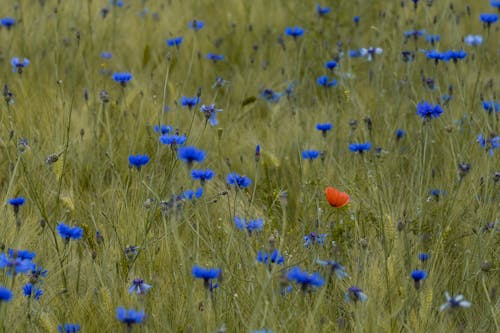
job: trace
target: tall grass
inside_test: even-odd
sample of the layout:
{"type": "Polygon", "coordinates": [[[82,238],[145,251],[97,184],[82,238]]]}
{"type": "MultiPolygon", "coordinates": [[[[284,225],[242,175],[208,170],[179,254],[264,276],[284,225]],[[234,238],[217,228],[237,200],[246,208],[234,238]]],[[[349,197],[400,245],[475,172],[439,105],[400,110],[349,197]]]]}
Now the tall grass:
{"type": "Polygon", "coordinates": [[[481,100],[493,100],[497,97],[498,28],[484,29],[478,14],[495,11],[488,2],[440,1],[428,6],[420,1],[416,10],[413,1],[341,1],[323,18],[315,12],[316,1],[125,1],[123,8],[104,1],[2,1],[1,15],[16,18],[15,27],[0,29],[2,81],[16,102],[0,104],[0,221],[2,250],[24,249],[37,253],[33,261],[48,271],[39,286],[45,293],[37,300],[22,295],[29,276],[0,270],[0,283],[14,292],[11,302],[0,302],[0,326],[4,332],[56,332],[59,324],[80,323],[82,332],[117,332],[128,327],[115,318],[118,306],[145,311],[146,319],[133,330],[149,332],[247,332],[263,328],[277,332],[452,332],[493,332],[499,330],[499,257],[500,149],[491,154],[476,142],[478,133],[488,138],[500,134],[499,112],[484,112],[481,100]],[[212,169],[217,175],[203,186],[203,196],[190,200],[180,194],[200,187],[174,148],[161,143],[153,126],[164,124],[187,136],[186,145],[206,150],[206,160],[193,168],[212,169]],[[427,60],[424,51],[434,48],[422,37],[405,41],[404,30],[419,29],[442,36],[436,50],[465,49],[468,57],[455,63],[427,60]],[[320,274],[326,284],[305,292],[286,277],[292,266],[320,274]],[[211,291],[190,273],[194,265],[223,269],[217,288],[211,291]],[[351,195],[350,205],[340,208],[331,207],[324,198],[325,186],[333,186],[351,195]],[[424,120],[415,113],[421,100],[442,104],[445,113],[437,119],[424,120]],[[262,231],[249,233],[235,228],[234,216],[266,220],[262,231]],[[284,264],[269,267],[257,261],[257,252],[276,249],[284,256],[284,264]],[[462,294],[473,306],[439,311],[447,290],[451,296],[462,294]],[[83,229],[82,239],[64,241],[55,229],[60,222],[83,229]],[[384,50],[372,60],[348,57],[348,51],[373,46],[384,50]],[[220,123],[211,127],[198,107],[213,103],[224,111],[216,115],[220,123]],[[350,276],[342,281],[315,260],[336,260],[350,276]],[[233,171],[253,181],[247,189],[228,186],[226,176],[233,171]],[[345,301],[347,288],[356,285],[368,296],[367,302],[345,301]],[[135,277],[153,286],[145,296],[127,292],[135,277]],[[147,153],[151,161],[140,169],[129,166],[128,156],[147,153]],[[29,58],[30,64],[17,74],[10,64],[11,57],[29,58]],[[134,78],[124,86],[112,80],[112,72],[130,72],[134,78]],[[362,154],[350,152],[349,143],[372,142],[371,150],[362,154]],[[200,95],[201,103],[191,110],[180,105],[180,98],[200,95]],[[337,87],[319,87],[315,79],[322,74],[338,80],[337,87]],[[327,234],[324,244],[304,245],[304,235],[327,234]],[[467,46],[462,39],[471,33],[483,35],[482,46],[467,46]],[[417,267],[428,273],[418,290],[410,275],[417,267]],[[300,157],[306,148],[322,151],[321,157],[311,162],[300,157]],[[261,96],[265,88],[284,94],[273,104],[261,96]],[[290,26],[303,26],[305,34],[294,39],[283,32],[290,26]],[[15,215],[8,199],[21,196],[27,200],[15,215]],[[317,123],[331,122],[334,128],[324,136],[315,127],[317,123]],[[166,39],[183,36],[180,47],[166,47],[166,39]],[[193,18],[206,24],[198,32],[187,27],[193,18]],[[224,55],[223,61],[213,62],[204,57],[209,52],[224,55]],[[339,66],[330,73],[323,64],[337,58],[339,66]],[[412,62],[402,61],[402,50],[414,52],[412,62]],[[418,253],[430,253],[429,261],[420,262],[418,253]],[[459,163],[470,163],[470,170],[460,172],[459,163]],[[405,136],[397,140],[395,130],[404,128],[405,136]],[[112,59],[102,59],[100,52],[112,52],[112,59]],[[262,152],[256,159],[255,148],[258,143],[262,152]],[[422,81],[424,77],[434,80],[433,86],[422,81]],[[440,195],[429,194],[432,189],[443,190],[440,195]],[[134,245],[137,255],[125,252],[134,245]]]}

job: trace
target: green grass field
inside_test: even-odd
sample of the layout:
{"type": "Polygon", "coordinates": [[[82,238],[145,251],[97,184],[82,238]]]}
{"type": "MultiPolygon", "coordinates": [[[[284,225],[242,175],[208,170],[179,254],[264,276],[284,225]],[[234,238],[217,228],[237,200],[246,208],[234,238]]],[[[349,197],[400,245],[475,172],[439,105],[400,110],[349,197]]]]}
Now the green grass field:
{"type": "Polygon", "coordinates": [[[4,99],[0,104],[0,327],[3,332],[254,332],[500,332],[499,252],[500,236],[500,99],[498,87],[500,22],[482,23],[480,13],[497,14],[496,1],[399,1],[322,1],[320,15],[316,1],[158,0],[1,1],[0,17],[14,17],[15,25],[0,21],[0,73],[4,99]],[[324,188],[333,187],[349,195],[350,202],[343,208],[328,204],[324,188]],[[187,146],[203,150],[206,158],[187,163],[182,158],[187,146]],[[259,250],[270,254],[277,249],[284,262],[259,262],[259,250]],[[211,170],[216,175],[203,182],[192,178],[192,170],[211,170]],[[213,279],[195,278],[197,266],[212,268],[213,279]],[[130,289],[137,278],[152,288],[139,294],[130,289]],[[129,156],[142,154],[150,158],[145,165],[135,167],[129,156]],[[316,130],[317,124],[332,124],[331,130],[316,130]],[[369,151],[353,152],[356,142],[369,151]],[[482,42],[475,44],[469,35],[480,35],[482,42]],[[139,312],[121,314],[120,306],[139,312]],[[336,68],[326,69],[326,61],[335,61],[336,68]],[[193,107],[186,107],[186,97],[195,100],[193,107]],[[234,179],[232,172],[249,178],[234,179]],[[302,157],[310,149],[310,160],[302,157]]]}

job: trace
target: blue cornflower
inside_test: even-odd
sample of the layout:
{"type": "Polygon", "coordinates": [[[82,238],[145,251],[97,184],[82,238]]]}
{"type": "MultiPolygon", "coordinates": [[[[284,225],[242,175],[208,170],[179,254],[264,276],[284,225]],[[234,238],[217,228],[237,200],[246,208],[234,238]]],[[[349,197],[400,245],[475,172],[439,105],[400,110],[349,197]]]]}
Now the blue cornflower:
{"type": "Polygon", "coordinates": [[[324,245],[325,240],[327,236],[327,234],[318,234],[314,232],[312,232],[309,234],[304,236],[304,245],[305,247],[309,247],[309,245],[314,244],[324,245]]]}
{"type": "Polygon", "coordinates": [[[204,21],[194,20],[193,20],[189,22],[188,25],[189,28],[195,31],[201,30],[204,26],[204,21]]]}
{"type": "Polygon", "coordinates": [[[434,46],[436,43],[440,41],[440,35],[427,35],[426,38],[426,42],[427,42],[434,46]]]}
{"type": "Polygon", "coordinates": [[[275,333],[271,330],[261,329],[257,330],[252,330],[251,333],[275,333]]]}
{"type": "Polygon", "coordinates": [[[215,63],[219,61],[220,61],[224,60],[224,56],[220,54],[211,53],[207,53],[206,58],[207,59],[213,61],[215,63]]]}
{"type": "Polygon", "coordinates": [[[363,302],[364,302],[368,299],[367,295],[363,293],[362,289],[356,286],[348,287],[348,291],[344,295],[346,302],[350,302],[352,300],[356,302],[358,301],[363,302]]]}
{"type": "Polygon", "coordinates": [[[187,139],[188,138],[184,135],[179,135],[175,134],[173,135],[163,135],[159,137],[159,141],[163,144],[168,145],[175,147],[175,146],[184,144],[187,139]]]}
{"type": "Polygon", "coordinates": [[[14,18],[10,17],[0,18],[0,25],[6,27],[8,29],[9,29],[16,24],[16,20],[14,18]]]}
{"type": "Polygon", "coordinates": [[[167,46],[171,47],[176,46],[174,47],[179,47],[181,44],[183,40],[183,37],[174,37],[176,38],[167,39],[166,42],[167,46]]]}
{"type": "Polygon", "coordinates": [[[16,57],[15,57],[11,59],[11,64],[13,67],[13,72],[17,72],[16,71],[20,74],[22,74],[23,68],[24,68],[30,64],[30,61],[26,58],[25,57],[22,61],[20,58],[16,57]]]}
{"type": "Polygon", "coordinates": [[[31,273],[29,273],[30,283],[33,284],[40,283],[38,282],[42,281],[42,277],[46,277],[48,271],[39,266],[35,265],[37,264],[32,264],[31,273]]]}
{"type": "Polygon", "coordinates": [[[150,159],[148,155],[144,155],[138,154],[140,155],[130,155],[128,158],[130,167],[134,167],[138,169],[139,170],[150,161],[150,159]]]}
{"type": "Polygon", "coordinates": [[[327,266],[331,267],[331,272],[336,274],[337,278],[340,280],[345,279],[343,278],[349,277],[348,273],[346,273],[345,269],[343,266],[336,262],[331,260],[324,261],[319,259],[315,261],[322,266],[327,266]]]}
{"type": "Polygon", "coordinates": [[[16,250],[8,248],[8,256],[12,258],[18,258],[22,260],[32,260],[35,258],[36,254],[27,250],[16,250]]]}
{"type": "Polygon", "coordinates": [[[349,57],[354,58],[362,57],[363,56],[359,50],[348,50],[350,51],[348,53],[349,57]]]}
{"type": "Polygon", "coordinates": [[[317,84],[320,86],[327,88],[331,87],[335,87],[337,84],[337,80],[335,79],[333,79],[330,81],[329,77],[325,75],[324,75],[317,78],[317,84]]]}
{"type": "Polygon", "coordinates": [[[319,157],[320,153],[319,151],[315,150],[303,150],[301,154],[303,159],[310,160],[312,161],[313,160],[319,157]]]}
{"type": "Polygon", "coordinates": [[[399,141],[402,137],[404,137],[406,133],[405,132],[403,129],[397,129],[395,133],[396,139],[397,140],[399,141]]]}
{"type": "Polygon", "coordinates": [[[236,216],[234,218],[234,222],[236,226],[239,230],[244,230],[246,229],[250,235],[255,231],[262,231],[264,223],[264,220],[262,219],[248,220],[248,221],[244,218],[243,218],[236,216]]]}
{"type": "Polygon", "coordinates": [[[304,34],[304,29],[298,26],[294,26],[296,27],[289,27],[285,28],[285,34],[294,38],[295,39],[296,39],[304,34]]]}
{"type": "Polygon", "coordinates": [[[268,102],[272,103],[276,103],[279,102],[280,99],[283,94],[276,92],[271,89],[265,89],[260,93],[260,97],[267,101],[268,102]]]}
{"type": "Polygon", "coordinates": [[[82,327],[78,324],[64,324],[62,325],[58,325],[58,332],[65,333],[75,333],[80,332],[81,328],[82,327]]]}
{"type": "Polygon", "coordinates": [[[484,138],[482,134],[478,134],[477,140],[481,147],[484,148],[489,151],[490,156],[493,156],[494,150],[500,147],[500,136],[493,137],[489,138],[484,138]]]}
{"type": "Polygon", "coordinates": [[[56,228],[60,236],[67,242],[71,239],[77,240],[83,237],[83,232],[82,228],[78,227],[70,227],[62,222],[58,224],[56,228]]]}
{"type": "Polygon", "coordinates": [[[429,59],[434,60],[436,64],[440,61],[438,60],[443,60],[443,55],[439,51],[432,49],[434,50],[428,50],[424,53],[426,53],[426,58],[429,59]]]}
{"type": "Polygon", "coordinates": [[[205,151],[199,149],[193,146],[186,146],[178,149],[178,158],[182,160],[187,163],[187,164],[190,168],[194,162],[201,163],[205,160],[206,155],[205,151]]]}
{"type": "Polygon", "coordinates": [[[173,127],[169,125],[165,125],[161,124],[163,125],[155,125],[153,129],[155,130],[153,131],[162,135],[164,135],[169,134],[172,130],[173,132],[173,127]]]}
{"type": "Polygon", "coordinates": [[[383,53],[383,49],[379,47],[369,47],[367,48],[361,48],[359,51],[359,52],[362,57],[366,56],[368,61],[372,61],[372,59],[374,59],[376,55],[379,55],[383,53]]]}
{"type": "Polygon", "coordinates": [[[450,297],[449,293],[445,291],[446,302],[440,306],[440,311],[443,311],[447,309],[455,309],[461,307],[467,308],[471,306],[471,302],[464,300],[464,299],[463,295],[458,295],[455,297],[450,297]]]}
{"type": "Polygon", "coordinates": [[[357,16],[357,15],[353,17],[353,22],[357,25],[359,24],[360,20],[360,16],[357,16]]]}
{"type": "Polygon", "coordinates": [[[405,31],[404,34],[405,38],[412,38],[412,36],[415,40],[419,38],[418,37],[424,36],[426,32],[426,30],[408,30],[410,31],[405,31]]]}
{"type": "Polygon", "coordinates": [[[487,28],[489,28],[491,24],[497,22],[499,17],[498,14],[494,14],[485,13],[481,14],[480,15],[480,19],[487,28]]]}
{"type": "Polygon", "coordinates": [[[418,255],[418,259],[422,262],[423,262],[427,261],[430,257],[430,255],[426,253],[419,253],[418,255]]]}
{"type": "Polygon", "coordinates": [[[365,151],[369,151],[371,148],[371,143],[367,141],[368,142],[362,143],[353,143],[349,144],[349,150],[352,152],[357,152],[361,154],[365,152],[365,151]]]}
{"type": "Polygon", "coordinates": [[[319,4],[317,4],[316,7],[317,14],[321,17],[326,15],[331,12],[331,8],[329,7],[321,7],[321,5],[319,4]]]}
{"type": "Polygon", "coordinates": [[[182,107],[188,107],[190,110],[200,102],[200,98],[196,96],[189,98],[191,97],[188,97],[182,96],[180,102],[182,107]]]}
{"type": "Polygon", "coordinates": [[[204,286],[207,290],[212,291],[218,287],[218,283],[213,284],[212,280],[215,279],[219,279],[221,275],[222,271],[220,268],[205,268],[200,266],[194,265],[192,268],[192,274],[195,278],[199,278],[204,280],[204,286]]]}
{"type": "Polygon", "coordinates": [[[247,188],[252,182],[252,180],[246,176],[242,176],[234,172],[227,175],[227,184],[230,185],[234,185],[238,188],[247,188]]]}
{"type": "Polygon", "coordinates": [[[498,9],[499,11],[500,9],[500,0],[490,0],[490,5],[493,7],[498,9]]]}
{"type": "Polygon", "coordinates": [[[295,266],[290,269],[287,274],[287,279],[294,281],[298,284],[300,284],[303,291],[307,291],[311,287],[319,287],[323,286],[325,281],[321,277],[318,273],[313,273],[311,274],[306,271],[302,271],[298,266],[295,266]]]}
{"type": "Polygon", "coordinates": [[[12,291],[7,288],[0,286],[0,302],[7,302],[11,300],[12,299],[13,295],[12,291]]]}
{"type": "Polygon", "coordinates": [[[125,87],[127,83],[131,81],[133,77],[131,73],[127,72],[117,72],[113,73],[112,77],[114,81],[119,83],[124,87],[125,87]]]}
{"type": "Polygon", "coordinates": [[[129,293],[134,293],[139,295],[143,295],[147,293],[152,287],[151,285],[145,283],[143,279],[135,278],[132,283],[128,290],[129,293]]]}
{"type": "Polygon", "coordinates": [[[194,198],[198,199],[202,197],[203,193],[203,189],[202,188],[198,188],[196,191],[196,192],[192,190],[187,190],[182,193],[178,198],[178,200],[193,200],[194,198]]]}
{"type": "Polygon", "coordinates": [[[214,177],[215,173],[214,171],[210,169],[202,170],[197,169],[193,169],[192,171],[191,169],[191,177],[195,180],[200,180],[201,185],[203,185],[207,180],[211,180],[214,177]]]}
{"type": "Polygon", "coordinates": [[[25,204],[25,200],[26,201],[24,197],[16,197],[8,200],[8,202],[13,208],[15,214],[17,214],[19,211],[19,207],[25,204]]]}
{"type": "Polygon", "coordinates": [[[222,112],[222,109],[216,109],[215,104],[205,105],[205,104],[200,107],[200,112],[204,113],[205,116],[207,120],[213,126],[217,125],[218,124],[218,120],[216,119],[216,115],[218,112],[222,112]]]}
{"type": "Polygon", "coordinates": [[[493,101],[484,101],[482,102],[483,108],[484,110],[491,114],[493,111],[496,112],[500,112],[500,103],[493,101]]]}
{"type": "Polygon", "coordinates": [[[472,46],[477,46],[481,45],[483,41],[483,37],[480,35],[467,35],[464,39],[464,41],[467,45],[472,46]]]}
{"type": "Polygon", "coordinates": [[[35,299],[35,300],[39,300],[39,298],[43,295],[43,291],[41,289],[34,285],[30,283],[27,283],[23,288],[23,293],[25,297],[31,298],[31,297],[35,299]]]}
{"type": "Polygon", "coordinates": [[[14,274],[22,273],[26,273],[30,271],[33,266],[33,262],[29,259],[24,258],[11,255],[14,254],[10,252],[8,256],[1,252],[0,257],[0,269],[6,268],[9,275],[14,274]]]}
{"type": "Polygon", "coordinates": [[[420,289],[421,283],[427,276],[427,273],[423,270],[415,270],[411,273],[411,277],[414,281],[414,284],[416,289],[420,289]]]}
{"type": "Polygon", "coordinates": [[[332,60],[331,61],[327,61],[325,64],[325,66],[328,70],[332,71],[333,69],[337,67],[337,62],[332,60]]]}
{"type": "Polygon", "coordinates": [[[446,191],[438,189],[432,189],[428,191],[429,196],[433,197],[437,200],[439,200],[439,198],[446,195],[447,193],[446,191]]]}
{"type": "Polygon", "coordinates": [[[261,155],[261,149],[260,144],[257,144],[255,148],[255,161],[258,162],[259,162],[261,155]]]}
{"type": "Polygon", "coordinates": [[[419,103],[418,102],[416,114],[421,117],[426,120],[427,120],[440,117],[443,112],[443,109],[439,104],[433,105],[428,102],[424,101],[423,101],[419,103]]]}
{"type": "Polygon", "coordinates": [[[321,131],[323,136],[326,137],[328,130],[329,132],[332,128],[333,127],[331,123],[320,123],[316,124],[316,129],[319,131],[321,131]]]}
{"type": "Polygon", "coordinates": [[[271,265],[273,263],[280,265],[284,264],[284,257],[280,255],[278,250],[276,248],[271,254],[259,250],[257,256],[257,261],[262,263],[271,265]]]}
{"type": "Polygon", "coordinates": [[[108,52],[102,52],[101,51],[100,56],[102,59],[106,59],[108,60],[112,58],[112,53],[108,52]]]}
{"type": "Polygon", "coordinates": [[[128,310],[122,307],[118,307],[117,310],[116,314],[116,318],[120,321],[124,323],[129,327],[132,327],[133,324],[138,324],[143,322],[145,317],[145,315],[144,311],[137,311],[133,309],[128,309],[128,310]]]}
{"type": "Polygon", "coordinates": [[[121,8],[124,6],[124,1],[120,0],[110,0],[109,2],[110,4],[115,6],[121,8]]]}
{"type": "Polygon", "coordinates": [[[465,50],[452,51],[454,50],[450,50],[446,52],[445,52],[444,56],[447,60],[451,60],[455,63],[457,63],[457,61],[463,59],[467,56],[467,52],[463,51],[465,50]]]}

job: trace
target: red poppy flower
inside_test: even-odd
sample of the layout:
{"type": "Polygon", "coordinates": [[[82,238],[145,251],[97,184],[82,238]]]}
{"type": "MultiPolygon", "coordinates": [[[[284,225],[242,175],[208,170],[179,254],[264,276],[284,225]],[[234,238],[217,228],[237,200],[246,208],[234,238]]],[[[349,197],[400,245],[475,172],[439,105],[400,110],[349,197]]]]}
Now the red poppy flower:
{"type": "Polygon", "coordinates": [[[350,200],[350,196],[346,193],[338,190],[336,188],[330,187],[325,188],[325,193],[326,199],[331,206],[339,208],[344,206],[348,204],[350,200]]]}

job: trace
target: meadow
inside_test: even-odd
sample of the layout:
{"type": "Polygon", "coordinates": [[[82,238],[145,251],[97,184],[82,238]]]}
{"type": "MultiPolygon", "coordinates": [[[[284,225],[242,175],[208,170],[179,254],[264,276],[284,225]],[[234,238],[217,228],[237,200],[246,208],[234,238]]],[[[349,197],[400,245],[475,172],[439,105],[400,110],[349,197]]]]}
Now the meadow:
{"type": "Polygon", "coordinates": [[[0,104],[0,331],[6,332],[499,332],[500,159],[499,28],[500,1],[365,1],[109,0],[65,1],[1,0],[0,13],[0,71],[3,100],[0,104]]]}

